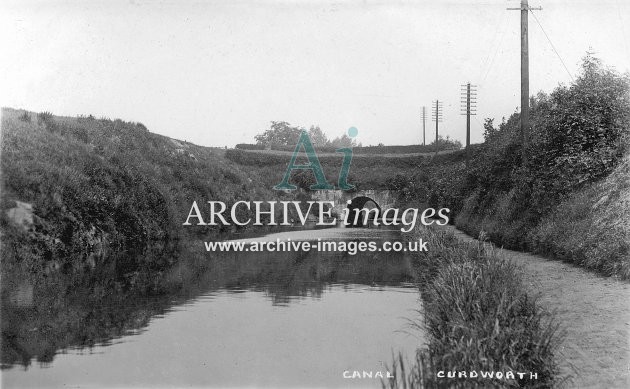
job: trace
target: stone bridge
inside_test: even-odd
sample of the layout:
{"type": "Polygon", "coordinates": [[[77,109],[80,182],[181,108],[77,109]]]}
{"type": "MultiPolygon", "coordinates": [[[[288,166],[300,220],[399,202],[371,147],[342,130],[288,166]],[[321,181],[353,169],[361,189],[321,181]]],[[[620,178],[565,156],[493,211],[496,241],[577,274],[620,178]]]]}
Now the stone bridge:
{"type": "Polygon", "coordinates": [[[348,201],[359,200],[361,207],[371,208],[375,206],[369,201],[365,202],[361,197],[366,197],[371,200],[382,210],[393,207],[397,197],[397,192],[388,190],[366,190],[352,191],[330,190],[320,190],[308,192],[311,196],[312,200],[319,201],[331,201],[335,203],[333,213],[338,216],[342,215],[343,210],[348,206],[348,201]]]}

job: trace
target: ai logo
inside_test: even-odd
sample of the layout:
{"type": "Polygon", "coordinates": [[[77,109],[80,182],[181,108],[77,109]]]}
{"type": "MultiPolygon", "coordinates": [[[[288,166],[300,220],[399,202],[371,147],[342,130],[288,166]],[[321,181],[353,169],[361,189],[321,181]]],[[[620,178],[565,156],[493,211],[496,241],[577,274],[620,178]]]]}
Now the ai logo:
{"type": "MultiPolygon", "coordinates": [[[[348,190],[354,189],[356,187],[347,183],[348,174],[352,159],[352,148],[341,148],[334,150],[339,153],[343,153],[343,162],[338,177],[337,188],[327,182],[323,170],[307,131],[302,131],[284,176],[282,182],[273,188],[277,190],[294,190],[298,188],[288,182],[291,174],[293,170],[312,170],[317,183],[310,186],[310,190],[331,190],[335,189],[348,190]],[[295,163],[301,147],[303,147],[309,162],[303,165],[298,165],[295,163]]],[[[358,130],[354,126],[348,129],[347,133],[350,138],[355,138],[358,134],[358,130]]]]}

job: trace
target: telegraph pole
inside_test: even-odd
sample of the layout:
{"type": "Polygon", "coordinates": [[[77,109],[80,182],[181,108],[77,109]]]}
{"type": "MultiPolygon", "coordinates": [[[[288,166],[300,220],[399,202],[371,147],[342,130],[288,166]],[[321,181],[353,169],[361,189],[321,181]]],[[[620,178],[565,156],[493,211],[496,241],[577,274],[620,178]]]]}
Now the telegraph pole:
{"type": "Polygon", "coordinates": [[[435,100],[432,105],[432,120],[435,121],[436,128],[435,149],[435,155],[437,155],[439,150],[439,135],[438,137],[439,129],[439,122],[443,122],[443,112],[442,114],[443,107],[443,103],[438,100],[435,100]]]}
{"type": "Polygon", "coordinates": [[[526,154],[525,150],[527,145],[529,128],[529,64],[528,41],[528,12],[532,10],[542,10],[542,7],[533,8],[528,6],[528,0],[521,0],[520,8],[508,8],[508,10],[521,10],[521,107],[520,124],[521,138],[523,150],[523,162],[526,162],[526,154]]]}
{"type": "Polygon", "coordinates": [[[461,85],[462,89],[462,96],[461,100],[462,106],[462,110],[461,114],[466,116],[466,167],[469,168],[470,154],[470,115],[476,115],[476,85],[472,85],[468,83],[464,85],[461,85]]]}
{"type": "Polygon", "coordinates": [[[425,128],[426,118],[426,108],[424,105],[422,108],[423,132],[423,146],[427,145],[426,144],[426,132],[425,128]]]}

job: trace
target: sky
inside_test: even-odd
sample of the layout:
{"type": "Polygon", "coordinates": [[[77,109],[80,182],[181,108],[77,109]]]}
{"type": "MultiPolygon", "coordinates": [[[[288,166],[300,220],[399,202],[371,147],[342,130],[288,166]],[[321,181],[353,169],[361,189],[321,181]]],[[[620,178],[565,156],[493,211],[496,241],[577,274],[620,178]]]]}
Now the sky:
{"type": "MultiPolygon", "coordinates": [[[[1,0],[0,5],[0,102],[1,106],[72,116],[80,114],[142,122],[153,132],[207,146],[230,146],[254,142],[254,136],[269,128],[270,121],[285,121],[300,127],[320,126],[331,139],[344,134],[350,126],[360,130],[356,140],[364,145],[422,144],[422,106],[430,116],[432,101],[444,101],[444,119],[439,129],[441,135],[465,141],[465,117],[460,115],[460,89],[467,81],[478,86],[477,116],[471,119],[472,143],[483,141],[483,118],[495,118],[495,123],[517,110],[520,103],[520,12],[505,9],[520,6],[517,0],[371,1],[63,1],[1,0]]],[[[623,73],[630,70],[630,2],[623,0],[586,1],[578,0],[530,0],[530,6],[544,8],[534,12],[540,24],[530,15],[530,93],[550,92],[560,84],[569,84],[579,71],[580,60],[590,49],[606,64],[623,73]]],[[[427,144],[435,137],[435,124],[426,120],[427,144]]]]}

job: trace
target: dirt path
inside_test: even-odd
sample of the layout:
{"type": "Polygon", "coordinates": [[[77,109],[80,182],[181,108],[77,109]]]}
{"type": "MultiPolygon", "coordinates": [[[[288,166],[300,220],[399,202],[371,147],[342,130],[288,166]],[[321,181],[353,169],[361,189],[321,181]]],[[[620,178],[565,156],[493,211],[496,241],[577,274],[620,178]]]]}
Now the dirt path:
{"type": "MultiPolygon", "coordinates": [[[[630,388],[630,283],[599,276],[576,266],[530,254],[508,250],[501,250],[508,258],[521,266],[523,273],[523,280],[530,289],[533,295],[539,295],[542,303],[548,310],[556,312],[557,318],[566,334],[558,356],[561,373],[572,377],[565,387],[574,388],[630,388]]],[[[471,241],[475,239],[452,227],[453,232],[463,241],[471,241]]]]}

